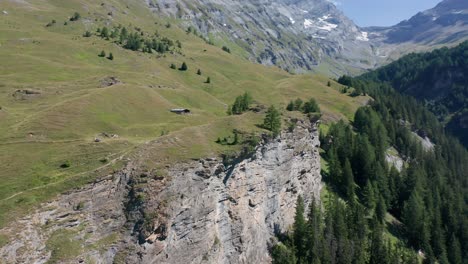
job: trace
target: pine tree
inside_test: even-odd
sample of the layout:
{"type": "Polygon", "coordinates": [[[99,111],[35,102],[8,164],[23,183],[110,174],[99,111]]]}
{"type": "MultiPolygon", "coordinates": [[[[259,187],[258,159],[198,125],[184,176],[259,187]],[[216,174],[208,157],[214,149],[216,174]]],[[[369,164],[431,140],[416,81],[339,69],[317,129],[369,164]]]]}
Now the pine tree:
{"type": "Polygon", "coordinates": [[[251,104],[253,100],[251,95],[247,92],[245,92],[242,97],[242,109],[243,111],[247,111],[249,109],[250,105],[251,104]]]}
{"type": "Polygon", "coordinates": [[[306,254],[307,250],[306,245],[307,227],[306,222],[304,215],[305,211],[304,202],[301,196],[298,196],[296,204],[296,210],[294,219],[293,230],[294,230],[293,239],[294,246],[296,250],[296,255],[299,263],[306,262],[306,254]]]}
{"type": "Polygon", "coordinates": [[[306,113],[313,113],[315,112],[320,113],[320,109],[315,99],[311,98],[309,101],[304,104],[304,107],[303,112],[306,113]]]}
{"type": "Polygon", "coordinates": [[[418,248],[423,248],[425,243],[424,238],[424,225],[425,221],[424,216],[424,203],[418,192],[414,191],[411,195],[409,200],[405,203],[402,214],[402,219],[407,229],[406,231],[409,237],[411,244],[418,248]]]}
{"type": "Polygon", "coordinates": [[[296,111],[300,111],[302,109],[303,105],[303,101],[299,98],[295,100],[294,103],[294,110],[296,111]]]}
{"type": "Polygon", "coordinates": [[[367,209],[371,211],[374,209],[375,205],[375,197],[373,187],[371,182],[369,181],[371,180],[367,180],[367,181],[362,192],[362,197],[363,203],[366,207],[367,209]]]}
{"type": "Polygon", "coordinates": [[[105,57],[106,55],[105,51],[103,49],[100,54],[97,56],[101,57],[105,57]]]}
{"type": "Polygon", "coordinates": [[[275,245],[272,250],[272,264],[296,264],[297,262],[296,257],[293,251],[283,244],[279,243],[279,244],[275,245]]]}
{"type": "Polygon", "coordinates": [[[113,60],[114,58],[113,54],[111,53],[110,52],[107,58],[110,60],[113,60]]]}
{"type": "Polygon", "coordinates": [[[202,73],[200,69],[197,70],[197,75],[202,75],[202,73]]]}
{"type": "Polygon", "coordinates": [[[101,30],[101,32],[100,36],[103,38],[108,38],[109,36],[109,31],[107,27],[103,27],[101,30]]]}
{"type": "Polygon", "coordinates": [[[280,114],[276,108],[272,105],[268,110],[265,117],[263,127],[273,132],[273,135],[276,136],[280,133],[281,123],[280,114]]]}
{"type": "Polygon", "coordinates": [[[208,76],[205,82],[205,83],[210,84],[211,82],[210,76],[209,78],[208,76]]]}
{"type": "Polygon", "coordinates": [[[70,21],[76,21],[80,19],[81,17],[81,15],[77,12],[76,11],[70,19],[70,21]]]}
{"type": "Polygon", "coordinates": [[[449,242],[449,249],[450,249],[448,253],[450,262],[454,264],[459,264],[463,263],[462,260],[462,253],[460,243],[455,234],[452,234],[452,235],[449,242]]]}
{"type": "Polygon", "coordinates": [[[232,112],[231,110],[232,114],[233,114],[237,115],[242,114],[243,110],[242,103],[242,97],[240,96],[238,96],[235,101],[232,107],[232,112]]]}
{"type": "Polygon", "coordinates": [[[120,44],[124,44],[127,39],[128,35],[128,32],[126,28],[124,27],[122,27],[120,31],[120,35],[119,33],[120,41],[119,39],[120,44]]]}
{"type": "Polygon", "coordinates": [[[355,185],[354,181],[354,177],[352,171],[351,165],[348,159],[347,160],[346,158],[345,163],[343,170],[343,174],[342,178],[343,182],[341,186],[343,190],[342,191],[343,193],[349,200],[354,199],[355,185]]]}
{"type": "Polygon", "coordinates": [[[179,69],[181,71],[187,71],[188,69],[188,67],[186,63],[184,61],[179,69]]]}
{"type": "Polygon", "coordinates": [[[309,208],[307,226],[307,244],[306,242],[307,250],[307,258],[309,263],[320,263],[320,259],[321,253],[320,253],[323,242],[323,221],[321,211],[319,205],[318,206],[313,198],[310,204],[309,208]]]}
{"type": "Polygon", "coordinates": [[[377,204],[376,211],[375,213],[377,218],[380,222],[380,223],[384,223],[385,219],[385,216],[387,211],[385,202],[383,197],[381,195],[380,197],[377,204]]]}
{"type": "Polygon", "coordinates": [[[286,110],[289,111],[294,111],[294,102],[293,101],[289,101],[291,102],[287,105],[286,110]]]}

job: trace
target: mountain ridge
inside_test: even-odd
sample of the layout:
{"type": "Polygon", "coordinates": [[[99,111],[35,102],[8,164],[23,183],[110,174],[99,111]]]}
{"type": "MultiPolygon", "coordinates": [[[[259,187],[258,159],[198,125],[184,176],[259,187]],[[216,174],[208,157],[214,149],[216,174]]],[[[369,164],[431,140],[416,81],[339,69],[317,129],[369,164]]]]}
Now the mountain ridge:
{"type": "Polygon", "coordinates": [[[220,1],[206,0],[186,1],[162,0],[155,4],[152,0],[147,0],[148,5],[153,11],[179,20],[187,27],[195,27],[208,42],[225,45],[230,42],[236,45],[232,50],[253,61],[266,65],[275,65],[291,72],[303,73],[308,71],[319,72],[334,76],[345,74],[358,74],[388,63],[410,52],[425,51],[445,45],[455,45],[468,38],[468,5],[460,0],[445,0],[432,9],[421,12],[411,18],[391,27],[359,27],[331,2],[326,0],[307,1],[303,0],[268,0],[239,2],[222,0],[220,1]],[[461,9],[461,13],[453,14],[453,9],[461,9]],[[436,14],[438,18],[430,22],[436,14]]]}

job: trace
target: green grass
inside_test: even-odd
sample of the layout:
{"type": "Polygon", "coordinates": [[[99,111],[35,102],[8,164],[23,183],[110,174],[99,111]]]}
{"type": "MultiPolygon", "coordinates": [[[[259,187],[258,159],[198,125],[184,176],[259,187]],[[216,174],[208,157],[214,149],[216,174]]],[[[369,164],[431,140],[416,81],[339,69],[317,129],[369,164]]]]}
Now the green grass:
{"type": "Polygon", "coordinates": [[[35,206],[65,191],[82,185],[95,178],[121,168],[124,164],[117,159],[121,156],[137,157],[142,153],[146,154],[148,166],[163,166],[172,162],[215,155],[236,150],[237,146],[222,146],[213,142],[218,138],[230,134],[234,128],[246,131],[262,131],[254,125],[261,123],[264,115],[249,113],[239,116],[226,116],[226,109],[238,95],[248,91],[259,105],[275,104],[283,110],[290,99],[314,97],[320,105],[325,124],[341,119],[351,119],[356,109],[368,99],[364,97],[352,98],[339,92],[339,85],[333,82],[332,87],[327,87],[328,78],[314,75],[291,75],[275,67],[267,67],[247,61],[239,48],[222,41],[233,50],[233,54],[226,53],[218,46],[207,45],[203,40],[177,27],[177,21],[171,21],[172,27],[168,29],[164,26],[167,22],[151,13],[142,2],[118,0],[106,1],[103,7],[100,2],[88,0],[44,0],[40,1],[6,1],[1,8],[9,12],[0,19],[0,61],[9,63],[0,64],[0,162],[0,227],[27,213],[35,206]],[[161,56],[130,51],[97,37],[83,38],[82,34],[87,30],[93,32],[108,22],[116,26],[120,24],[137,26],[146,32],[158,31],[161,35],[183,42],[182,54],[168,54],[161,56]],[[18,89],[29,89],[40,91],[41,95],[25,100],[17,100],[11,95],[18,89]],[[123,84],[100,88],[100,80],[108,76],[116,76],[123,84]],[[194,113],[189,116],[172,115],[168,110],[176,107],[190,108],[194,113]],[[94,137],[103,132],[117,134],[119,139],[106,139],[101,143],[94,143],[94,137]],[[169,69],[170,63],[180,65],[184,60],[190,68],[185,72],[169,69]],[[76,11],[81,12],[82,20],[62,24],[76,11]],[[115,59],[111,61],[97,56],[101,50],[113,53],[115,59]],[[60,165],[67,160],[71,163],[69,168],[61,169],[60,165]],[[55,26],[45,27],[52,19],[58,20],[55,26]],[[205,84],[206,76],[211,76],[212,84],[205,84]],[[115,9],[110,20],[107,14],[110,9],[115,9]],[[113,161],[105,164],[99,161],[104,158],[113,161]],[[196,75],[197,69],[202,69],[203,76],[196,75]]]}
{"type": "Polygon", "coordinates": [[[0,248],[7,244],[9,240],[7,236],[0,234],[0,248]]]}
{"type": "Polygon", "coordinates": [[[54,232],[50,237],[46,243],[46,247],[51,253],[51,257],[47,262],[48,264],[59,263],[64,262],[62,261],[70,260],[74,257],[79,255],[83,250],[83,248],[81,239],[76,238],[76,232],[69,230],[61,229],[54,232]]]}

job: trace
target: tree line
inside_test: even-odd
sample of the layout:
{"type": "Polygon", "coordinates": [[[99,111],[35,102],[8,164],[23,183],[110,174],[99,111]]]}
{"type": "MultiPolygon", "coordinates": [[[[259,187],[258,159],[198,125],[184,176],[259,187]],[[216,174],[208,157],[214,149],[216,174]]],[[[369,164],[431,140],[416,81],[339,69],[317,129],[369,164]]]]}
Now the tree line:
{"type": "Polygon", "coordinates": [[[447,134],[435,116],[413,98],[399,94],[387,84],[363,81],[359,80],[361,90],[374,98],[370,105],[358,109],[351,125],[341,121],[330,126],[328,133],[320,135],[321,145],[325,152],[323,156],[328,162],[329,171],[324,174],[324,179],[336,194],[340,197],[325,201],[325,212],[319,217],[320,221],[310,215],[314,208],[309,209],[309,216],[305,219],[296,219],[292,233],[272,250],[272,255],[275,263],[410,263],[415,261],[414,254],[420,250],[424,257],[424,263],[466,263],[468,256],[467,180],[468,164],[468,153],[459,141],[447,134]],[[394,147],[405,162],[401,171],[389,165],[385,158],[390,147],[394,147]],[[429,137],[435,145],[432,149],[424,149],[417,134],[429,137]],[[317,232],[304,230],[303,226],[315,226],[318,221],[322,227],[317,239],[317,232]],[[399,243],[390,242],[387,235],[389,232],[398,238],[399,243]],[[364,228],[356,233],[352,231],[360,227],[364,228]],[[389,222],[388,218],[394,218],[393,223],[389,222]],[[413,248],[412,253],[404,248],[413,248]],[[360,224],[353,225],[353,219],[360,224]],[[297,235],[303,239],[295,239],[297,235]]]}

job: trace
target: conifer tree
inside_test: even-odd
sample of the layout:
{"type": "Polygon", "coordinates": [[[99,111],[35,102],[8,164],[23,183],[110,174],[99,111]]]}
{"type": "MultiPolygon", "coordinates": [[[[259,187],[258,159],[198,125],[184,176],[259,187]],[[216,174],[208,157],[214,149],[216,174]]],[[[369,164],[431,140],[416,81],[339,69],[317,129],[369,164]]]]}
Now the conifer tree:
{"type": "Polygon", "coordinates": [[[181,71],[187,71],[188,69],[188,67],[186,63],[184,61],[179,69],[181,71]]]}
{"type": "Polygon", "coordinates": [[[371,182],[369,181],[371,180],[367,180],[367,181],[362,192],[363,202],[363,203],[366,207],[368,209],[371,211],[374,209],[375,205],[375,197],[373,187],[371,182]]]}
{"type": "Polygon", "coordinates": [[[99,55],[99,57],[105,57],[106,55],[105,51],[103,49],[99,55]]]}
{"type": "Polygon", "coordinates": [[[294,233],[293,238],[294,246],[296,250],[296,254],[297,258],[300,263],[306,261],[306,244],[307,228],[306,221],[304,216],[305,210],[304,202],[301,196],[298,196],[296,204],[296,210],[295,214],[293,227],[294,233]]]}
{"type": "Polygon", "coordinates": [[[380,221],[380,223],[384,223],[385,217],[387,211],[385,202],[383,197],[381,195],[380,198],[378,200],[376,208],[376,212],[375,213],[378,221],[380,221]]]}
{"type": "Polygon", "coordinates": [[[202,73],[200,69],[197,70],[197,75],[202,75],[202,73]]]}
{"type": "Polygon", "coordinates": [[[346,198],[349,199],[354,199],[355,186],[353,173],[352,170],[351,165],[348,159],[346,159],[344,164],[342,180],[343,181],[342,185],[341,185],[343,189],[342,191],[346,198]]]}
{"type": "Polygon", "coordinates": [[[288,247],[281,243],[280,243],[276,245],[275,245],[272,250],[272,260],[273,258],[272,264],[296,264],[297,260],[295,254],[292,249],[288,248],[288,247]]]}
{"type": "Polygon", "coordinates": [[[103,27],[101,30],[100,36],[103,38],[108,38],[109,36],[109,31],[107,27],[103,27]]]}
{"type": "Polygon", "coordinates": [[[302,109],[303,105],[303,101],[299,98],[295,100],[294,103],[294,110],[296,111],[300,111],[302,109]]]}
{"type": "Polygon", "coordinates": [[[114,58],[113,54],[111,53],[110,52],[107,58],[110,60],[113,60],[114,58]]]}
{"type": "Polygon", "coordinates": [[[276,108],[272,105],[268,110],[265,117],[263,126],[267,129],[273,132],[273,136],[277,136],[280,132],[281,124],[280,114],[276,108]]]}
{"type": "Polygon", "coordinates": [[[209,77],[208,76],[205,82],[205,83],[210,84],[211,82],[211,78],[209,77]]]}

